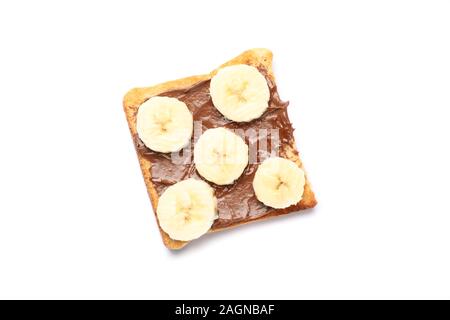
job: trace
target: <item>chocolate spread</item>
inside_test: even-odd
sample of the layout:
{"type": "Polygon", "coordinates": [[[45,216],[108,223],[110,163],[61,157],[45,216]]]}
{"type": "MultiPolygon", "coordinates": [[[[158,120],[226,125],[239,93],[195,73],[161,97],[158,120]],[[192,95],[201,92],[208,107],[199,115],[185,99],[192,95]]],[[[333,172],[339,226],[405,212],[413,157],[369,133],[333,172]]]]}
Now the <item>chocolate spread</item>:
{"type": "MultiPolygon", "coordinates": [[[[274,210],[257,200],[252,185],[254,175],[259,163],[269,156],[268,151],[278,148],[278,154],[282,156],[293,140],[293,128],[288,118],[287,109],[288,103],[280,100],[276,86],[267,75],[265,70],[259,69],[266,78],[270,91],[269,107],[261,117],[250,122],[234,122],[225,118],[213,105],[209,92],[210,80],[200,82],[188,88],[170,91],[160,94],[160,96],[174,97],[184,102],[192,113],[194,122],[201,121],[202,131],[212,128],[225,127],[233,130],[242,129],[250,150],[257,150],[257,161],[250,161],[243,173],[232,185],[220,186],[207,181],[214,189],[217,200],[219,218],[215,222],[212,229],[220,229],[234,224],[259,218],[274,210]],[[259,131],[266,128],[269,133],[271,129],[278,129],[279,139],[279,146],[271,146],[271,140],[261,135],[248,135],[248,129],[259,131]],[[260,148],[263,144],[260,139],[264,139],[269,146],[268,148],[260,148]]],[[[183,164],[177,164],[172,161],[171,154],[158,153],[148,149],[136,134],[134,138],[136,147],[141,156],[148,159],[152,163],[151,170],[152,181],[160,197],[167,187],[185,179],[192,178],[203,179],[196,171],[193,156],[183,164]]],[[[195,144],[194,134],[191,143],[191,150],[195,144]]],[[[277,211],[293,211],[291,207],[277,211]]]]}

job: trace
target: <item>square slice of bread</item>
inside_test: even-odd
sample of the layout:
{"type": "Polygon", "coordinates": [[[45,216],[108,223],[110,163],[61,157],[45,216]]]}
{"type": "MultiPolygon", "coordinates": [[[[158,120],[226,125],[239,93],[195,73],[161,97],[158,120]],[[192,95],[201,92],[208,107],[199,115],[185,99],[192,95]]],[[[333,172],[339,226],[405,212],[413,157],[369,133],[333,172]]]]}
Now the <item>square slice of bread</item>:
{"type": "MultiPolygon", "coordinates": [[[[177,90],[188,88],[202,81],[210,80],[217,72],[222,67],[238,64],[245,64],[266,70],[267,75],[274,84],[275,80],[272,69],[272,54],[270,50],[264,49],[252,49],[242,53],[238,56],[222,65],[208,74],[189,77],[163,83],[154,86],[142,88],[135,88],[129,91],[124,98],[123,105],[131,134],[133,138],[137,135],[136,122],[136,116],[139,106],[148,99],[168,91],[177,90]]],[[[306,178],[306,184],[302,200],[293,210],[279,209],[272,209],[262,216],[234,223],[226,227],[211,230],[210,232],[218,231],[244,224],[286,214],[297,211],[314,207],[317,203],[308,178],[306,178]]],[[[150,161],[143,157],[137,152],[140,165],[147,189],[156,218],[156,210],[159,196],[152,181],[151,172],[151,165],[150,161]]],[[[290,146],[286,146],[284,157],[296,162],[304,171],[304,168],[299,156],[295,145],[295,141],[291,141],[290,146]]],[[[173,240],[159,227],[160,232],[164,243],[169,249],[179,249],[185,246],[188,242],[173,240]]]]}

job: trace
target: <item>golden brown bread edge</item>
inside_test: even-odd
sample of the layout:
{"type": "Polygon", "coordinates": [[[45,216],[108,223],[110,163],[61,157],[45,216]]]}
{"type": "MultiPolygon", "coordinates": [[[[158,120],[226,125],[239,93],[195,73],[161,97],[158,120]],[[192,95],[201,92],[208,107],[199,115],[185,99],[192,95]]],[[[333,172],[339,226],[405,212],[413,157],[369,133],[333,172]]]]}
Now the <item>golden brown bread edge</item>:
{"type": "MultiPolygon", "coordinates": [[[[272,52],[267,49],[259,48],[246,51],[208,74],[188,77],[159,84],[151,87],[135,88],[129,91],[124,98],[123,105],[132,138],[137,134],[136,127],[136,111],[142,103],[151,97],[162,93],[168,91],[186,88],[191,86],[201,81],[208,80],[217,73],[220,68],[231,65],[240,64],[247,64],[257,67],[262,67],[266,70],[268,75],[275,84],[275,79],[272,68],[272,52]]],[[[298,209],[302,210],[314,207],[317,203],[309,181],[307,178],[303,197],[298,208],[291,210],[272,210],[263,216],[250,220],[238,222],[230,226],[209,231],[213,232],[235,227],[244,224],[290,213],[298,209]]],[[[151,180],[150,161],[140,156],[139,152],[137,152],[138,157],[143,176],[156,218],[156,211],[158,200],[158,195],[154,186],[151,180]]],[[[179,241],[171,239],[159,226],[159,221],[158,226],[164,243],[167,248],[174,250],[182,248],[190,242],[179,241]]],[[[304,169],[295,145],[295,141],[292,141],[285,157],[295,162],[304,169]]]]}

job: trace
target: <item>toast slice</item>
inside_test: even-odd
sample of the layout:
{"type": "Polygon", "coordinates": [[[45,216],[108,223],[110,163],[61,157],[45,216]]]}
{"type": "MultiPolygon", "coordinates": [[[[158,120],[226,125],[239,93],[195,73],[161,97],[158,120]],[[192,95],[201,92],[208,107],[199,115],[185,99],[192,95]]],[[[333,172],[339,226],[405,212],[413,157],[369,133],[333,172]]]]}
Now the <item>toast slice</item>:
{"type": "MultiPolygon", "coordinates": [[[[183,90],[194,86],[199,83],[210,80],[220,68],[227,66],[238,64],[247,64],[264,70],[268,82],[275,83],[275,79],[272,69],[272,52],[266,49],[252,49],[242,53],[238,56],[222,65],[208,74],[189,77],[163,83],[154,86],[142,88],[134,88],[127,93],[124,98],[123,105],[130,131],[135,142],[137,137],[136,120],[137,110],[141,104],[151,97],[164,94],[166,92],[177,90],[183,90]]],[[[297,205],[282,209],[274,209],[268,207],[264,214],[253,216],[233,222],[223,226],[213,227],[210,232],[220,231],[225,229],[252,222],[266,219],[314,207],[317,203],[308,178],[306,176],[306,181],[305,188],[302,200],[297,205]]],[[[152,163],[138,151],[138,147],[136,143],[135,144],[141,169],[156,218],[156,210],[158,201],[160,194],[153,181],[151,171],[152,163]]],[[[282,156],[296,162],[304,171],[304,168],[295,145],[294,138],[283,146],[283,152],[282,156]]],[[[159,227],[164,244],[170,249],[179,249],[184,247],[188,242],[173,240],[159,227]]]]}

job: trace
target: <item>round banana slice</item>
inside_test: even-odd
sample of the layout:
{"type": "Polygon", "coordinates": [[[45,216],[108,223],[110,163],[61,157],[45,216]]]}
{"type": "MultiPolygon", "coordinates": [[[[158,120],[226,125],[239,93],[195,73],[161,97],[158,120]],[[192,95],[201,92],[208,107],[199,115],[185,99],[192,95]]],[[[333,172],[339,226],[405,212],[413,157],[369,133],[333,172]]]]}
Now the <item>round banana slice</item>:
{"type": "Polygon", "coordinates": [[[157,209],[157,215],[160,227],[174,240],[189,241],[198,238],[209,231],[214,221],[218,217],[216,200],[213,189],[204,181],[193,179],[187,179],[168,187],[159,199],[157,209]]]}
{"type": "Polygon", "coordinates": [[[265,78],[255,67],[241,64],[222,68],[218,72],[211,80],[210,85],[210,93],[214,106],[227,118],[233,121],[240,122],[247,122],[260,117],[268,107],[268,102],[270,98],[270,92],[265,78]]]}
{"type": "Polygon", "coordinates": [[[194,163],[199,174],[207,180],[219,185],[225,185],[233,183],[241,175],[248,163],[248,147],[242,138],[231,131],[224,128],[207,129],[200,137],[195,145],[194,152],[194,163]]]}
{"type": "Polygon", "coordinates": [[[188,109],[185,103],[175,98],[155,96],[149,99],[140,106],[137,115],[137,130],[139,137],[148,148],[155,151],[165,153],[178,151],[187,145],[191,139],[193,128],[193,117],[191,113],[188,109]]]}
{"type": "Polygon", "coordinates": [[[285,208],[298,203],[302,199],[305,183],[305,175],[303,170],[296,165],[293,161],[278,157],[273,157],[265,160],[257,169],[253,182],[253,186],[257,199],[266,205],[278,209],[285,208]]]}

